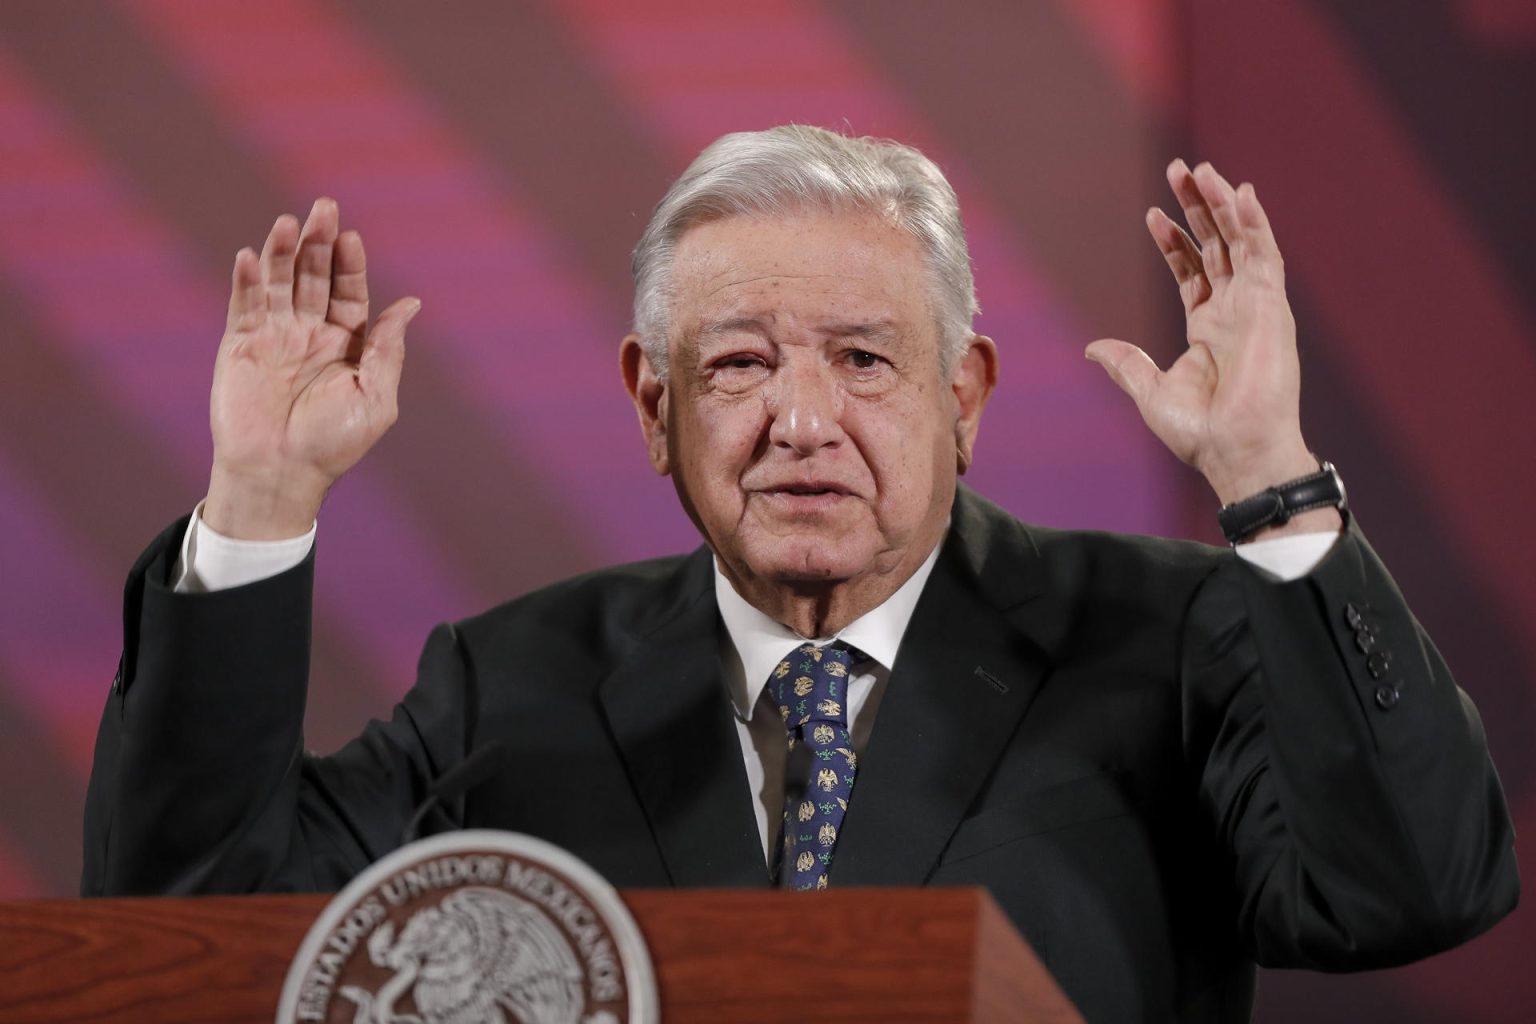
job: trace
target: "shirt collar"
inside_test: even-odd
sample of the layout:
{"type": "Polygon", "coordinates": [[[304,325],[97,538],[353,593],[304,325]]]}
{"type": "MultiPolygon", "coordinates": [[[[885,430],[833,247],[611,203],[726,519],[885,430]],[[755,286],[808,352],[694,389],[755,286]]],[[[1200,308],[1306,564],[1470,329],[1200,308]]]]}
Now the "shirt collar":
{"type": "MultiPolygon", "coordinates": [[[[739,717],[748,720],[775,666],[807,639],[757,609],[740,596],[721,571],[717,559],[713,564],[716,600],[729,638],[743,670],[740,676],[728,673],[732,700],[739,717]]],[[[944,541],[940,542],[908,580],[884,602],[850,624],[833,637],[813,641],[819,644],[839,639],[862,652],[868,660],[876,661],[888,671],[894,669],[899,645],[944,541]]]]}

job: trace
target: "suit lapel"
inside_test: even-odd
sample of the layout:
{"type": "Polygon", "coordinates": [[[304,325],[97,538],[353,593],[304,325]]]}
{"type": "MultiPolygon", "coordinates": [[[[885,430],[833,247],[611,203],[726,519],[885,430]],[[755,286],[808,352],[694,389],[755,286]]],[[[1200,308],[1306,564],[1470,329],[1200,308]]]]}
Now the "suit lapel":
{"type": "Polygon", "coordinates": [[[830,880],[837,885],[919,885],[926,881],[948,841],[1018,727],[1049,665],[1031,636],[1031,617],[1040,611],[1038,553],[1021,525],[964,491],[956,503],[950,538],[929,580],[902,641],[896,665],[876,717],[835,853],[830,880]]]}
{"type": "Polygon", "coordinates": [[[649,630],[638,636],[631,658],[603,682],[598,696],[674,886],[767,886],[768,878],[738,739],[719,664],[719,627],[707,553],[688,561],[682,596],[649,630]]]}

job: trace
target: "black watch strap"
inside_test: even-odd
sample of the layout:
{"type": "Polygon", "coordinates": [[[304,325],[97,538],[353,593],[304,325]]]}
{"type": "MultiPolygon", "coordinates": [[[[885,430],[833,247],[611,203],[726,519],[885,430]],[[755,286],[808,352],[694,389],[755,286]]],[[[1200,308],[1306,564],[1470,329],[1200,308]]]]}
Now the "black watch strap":
{"type": "Polygon", "coordinates": [[[1335,506],[1342,512],[1347,509],[1345,489],[1339,474],[1331,463],[1323,462],[1319,472],[1269,488],[1257,494],[1221,508],[1217,517],[1223,533],[1230,543],[1237,544],[1266,526],[1283,524],[1298,513],[1327,506],[1335,506]]]}

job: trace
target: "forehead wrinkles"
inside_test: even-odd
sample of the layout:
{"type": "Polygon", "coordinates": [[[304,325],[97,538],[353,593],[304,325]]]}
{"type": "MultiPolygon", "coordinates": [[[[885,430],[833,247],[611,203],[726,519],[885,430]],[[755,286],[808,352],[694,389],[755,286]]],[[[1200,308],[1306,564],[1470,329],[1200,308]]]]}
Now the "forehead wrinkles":
{"type": "Polygon", "coordinates": [[[682,325],[698,331],[731,323],[828,320],[843,322],[871,321],[890,322],[899,317],[902,291],[895,282],[865,275],[809,272],[768,272],[710,260],[698,269],[708,273],[685,276],[677,295],[679,312],[685,312],[690,323],[682,325]]]}
{"type": "Polygon", "coordinates": [[[671,274],[674,342],[697,344],[701,332],[710,326],[734,319],[787,328],[795,324],[884,322],[919,331],[933,319],[931,277],[914,238],[874,216],[818,213],[784,219],[733,217],[697,225],[680,237],[671,274]]]}
{"type": "MultiPolygon", "coordinates": [[[[804,283],[814,286],[811,294],[828,293],[847,294],[841,286],[848,280],[840,275],[776,273],[741,276],[737,268],[725,268],[701,284],[698,297],[707,309],[711,299],[718,299],[726,312],[738,312],[735,307],[753,304],[754,299],[771,298],[782,290],[776,286],[781,283],[804,283]]],[[[764,310],[765,315],[773,310],[764,310]]]]}
{"type": "Polygon", "coordinates": [[[706,280],[738,272],[748,278],[775,276],[791,279],[825,276],[876,279],[908,276],[905,272],[926,269],[920,248],[911,235],[871,214],[811,212],[785,217],[734,216],[695,225],[681,235],[674,251],[674,269],[693,272],[706,280]]]}

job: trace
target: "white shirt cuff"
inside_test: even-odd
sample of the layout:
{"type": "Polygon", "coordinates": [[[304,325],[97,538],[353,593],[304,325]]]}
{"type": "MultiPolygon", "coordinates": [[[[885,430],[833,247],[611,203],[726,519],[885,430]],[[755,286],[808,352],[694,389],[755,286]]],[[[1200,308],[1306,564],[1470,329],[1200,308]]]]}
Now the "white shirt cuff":
{"type": "Polygon", "coordinates": [[[303,536],[275,541],[254,541],[229,538],[204,525],[201,514],[203,506],[201,501],[194,511],[184,537],[180,555],[173,575],[175,593],[206,593],[233,588],[275,576],[300,564],[308,555],[313,546],[317,528],[315,524],[303,536]]]}
{"type": "Polygon", "coordinates": [[[1308,574],[1322,562],[1342,534],[1342,531],[1302,533],[1236,545],[1234,551],[1272,582],[1290,582],[1308,574]]]}

